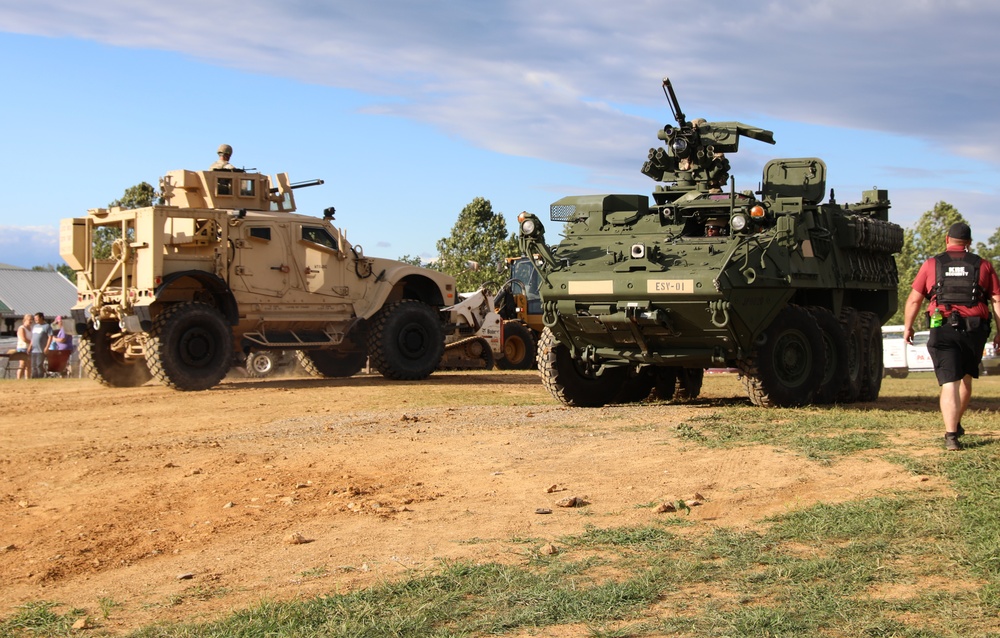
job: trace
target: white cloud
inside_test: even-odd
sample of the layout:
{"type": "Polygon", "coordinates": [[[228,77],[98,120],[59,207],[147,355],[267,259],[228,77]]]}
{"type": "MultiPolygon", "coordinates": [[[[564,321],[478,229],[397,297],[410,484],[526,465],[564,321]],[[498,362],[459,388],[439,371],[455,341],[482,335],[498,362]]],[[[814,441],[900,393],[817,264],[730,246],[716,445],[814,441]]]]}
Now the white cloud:
{"type": "Polygon", "coordinates": [[[885,131],[928,139],[955,152],[1000,162],[1000,123],[993,114],[1000,81],[1000,48],[989,45],[1000,22],[1000,4],[985,1],[880,3],[861,0],[722,2],[694,6],[649,2],[622,3],[566,2],[550,5],[514,0],[486,4],[451,1],[432,3],[381,0],[359,3],[272,2],[247,0],[237,7],[182,0],[167,4],[126,0],[36,0],[29,3],[4,0],[0,5],[3,28],[21,33],[80,37],[118,46],[167,49],[222,65],[356,90],[385,97],[372,109],[425,122],[491,150],[576,164],[597,170],[635,170],[634,148],[651,142],[651,129],[669,120],[658,85],[662,75],[672,75],[688,115],[713,110],[885,131]],[[652,121],[621,111],[619,104],[661,108],[663,121],[652,121]]]}
{"type": "Polygon", "coordinates": [[[59,230],[57,226],[24,226],[0,225],[0,262],[11,265],[27,268],[63,263],[59,253],[59,230]]]}

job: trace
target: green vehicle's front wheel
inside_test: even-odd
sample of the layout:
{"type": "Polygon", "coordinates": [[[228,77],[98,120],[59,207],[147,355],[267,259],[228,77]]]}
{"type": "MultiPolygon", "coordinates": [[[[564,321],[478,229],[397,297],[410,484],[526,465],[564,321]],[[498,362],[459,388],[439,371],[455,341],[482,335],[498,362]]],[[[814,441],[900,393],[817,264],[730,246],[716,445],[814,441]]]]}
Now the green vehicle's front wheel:
{"type": "Polygon", "coordinates": [[[538,347],[538,366],[543,383],[553,396],[565,405],[579,407],[599,407],[612,402],[621,390],[626,379],[627,369],[623,367],[615,368],[606,368],[600,373],[572,357],[568,348],[559,342],[548,328],[544,328],[538,347]]]}

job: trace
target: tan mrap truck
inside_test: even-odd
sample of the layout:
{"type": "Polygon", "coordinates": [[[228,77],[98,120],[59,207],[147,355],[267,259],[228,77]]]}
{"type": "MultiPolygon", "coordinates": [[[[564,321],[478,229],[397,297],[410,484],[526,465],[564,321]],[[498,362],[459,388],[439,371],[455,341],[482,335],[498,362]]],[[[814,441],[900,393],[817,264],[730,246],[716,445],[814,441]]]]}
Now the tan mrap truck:
{"type": "Polygon", "coordinates": [[[90,209],[86,217],[61,220],[60,255],[77,271],[78,301],[71,311],[80,340],[80,362],[89,376],[109,386],[137,386],[153,378],[178,390],[203,390],[218,384],[230,368],[254,352],[265,350],[299,350],[317,372],[327,377],[347,377],[361,370],[367,360],[388,379],[424,379],[439,366],[447,335],[458,333],[454,313],[441,310],[457,303],[453,277],[393,260],[368,257],[332,224],[333,208],[327,209],[322,219],[295,213],[294,189],[323,183],[320,179],[291,185],[285,173],[274,176],[236,170],[175,171],[160,179],[160,203],[140,209],[90,209]],[[113,238],[110,257],[100,259],[93,253],[96,233],[113,238]]]}

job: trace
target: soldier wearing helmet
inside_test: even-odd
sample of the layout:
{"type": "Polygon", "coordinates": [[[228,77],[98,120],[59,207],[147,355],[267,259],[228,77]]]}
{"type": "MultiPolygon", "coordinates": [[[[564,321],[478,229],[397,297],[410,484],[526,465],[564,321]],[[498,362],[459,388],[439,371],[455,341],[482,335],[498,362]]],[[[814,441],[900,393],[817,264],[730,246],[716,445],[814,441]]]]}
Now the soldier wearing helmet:
{"type": "Polygon", "coordinates": [[[233,150],[231,146],[227,144],[223,144],[218,147],[217,153],[220,158],[210,166],[210,170],[234,170],[235,167],[229,163],[230,158],[233,152],[233,150]]]}
{"type": "Polygon", "coordinates": [[[724,236],[728,235],[728,229],[729,225],[726,219],[719,217],[707,219],[705,226],[705,236],[712,237],[724,236]]]}

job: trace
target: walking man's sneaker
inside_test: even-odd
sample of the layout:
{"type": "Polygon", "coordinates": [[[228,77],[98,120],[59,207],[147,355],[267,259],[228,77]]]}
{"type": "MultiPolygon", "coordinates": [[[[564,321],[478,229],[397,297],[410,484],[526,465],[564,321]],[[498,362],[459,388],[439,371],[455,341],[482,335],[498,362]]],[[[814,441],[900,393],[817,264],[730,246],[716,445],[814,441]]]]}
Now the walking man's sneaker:
{"type": "Polygon", "coordinates": [[[953,433],[945,433],[945,446],[946,450],[951,451],[957,451],[963,449],[959,441],[959,435],[957,432],[953,433]]]}

